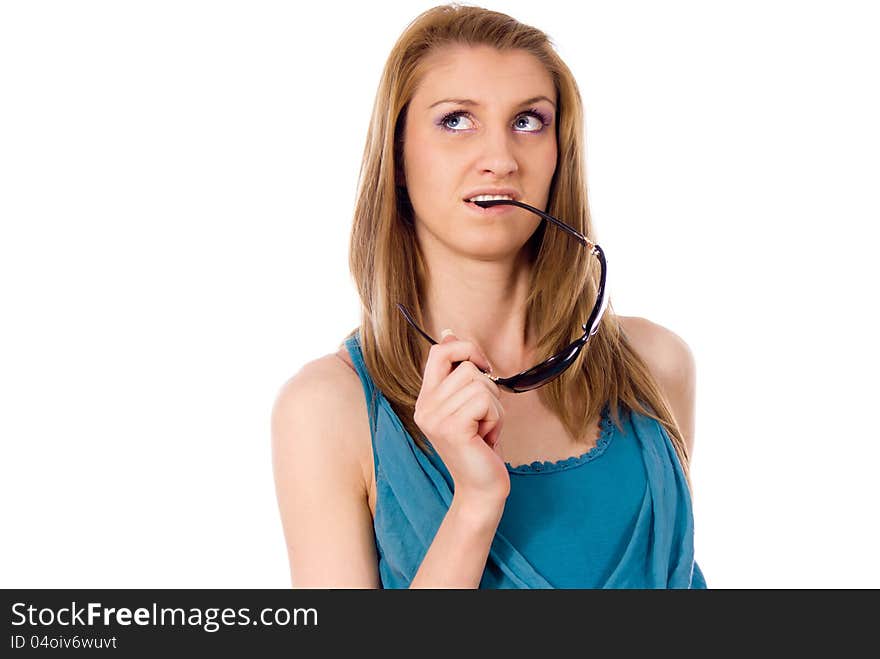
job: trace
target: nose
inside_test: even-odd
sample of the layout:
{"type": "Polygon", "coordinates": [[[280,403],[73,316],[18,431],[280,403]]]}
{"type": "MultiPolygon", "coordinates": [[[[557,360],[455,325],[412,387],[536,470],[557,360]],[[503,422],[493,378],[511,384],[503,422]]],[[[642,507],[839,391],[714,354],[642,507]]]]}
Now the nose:
{"type": "Polygon", "coordinates": [[[513,141],[516,137],[510,134],[509,126],[486,130],[483,139],[479,141],[479,154],[478,166],[481,172],[493,172],[497,178],[503,178],[518,170],[518,164],[513,141]]]}

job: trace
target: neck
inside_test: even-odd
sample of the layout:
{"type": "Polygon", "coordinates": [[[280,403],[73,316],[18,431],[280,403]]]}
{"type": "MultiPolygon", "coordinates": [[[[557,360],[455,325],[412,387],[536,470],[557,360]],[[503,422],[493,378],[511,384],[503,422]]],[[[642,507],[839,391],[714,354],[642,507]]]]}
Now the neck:
{"type": "Polygon", "coordinates": [[[525,250],[521,250],[518,256],[506,261],[482,261],[467,257],[434,259],[427,258],[429,278],[426,284],[426,298],[424,306],[425,331],[439,342],[443,328],[451,329],[457,338],[473,342],[486,355],[496,375],[508,376],[534,366],[534,339],[526,325],[525,303],[527,295],[531,267],[526,258],[525,250]]]}

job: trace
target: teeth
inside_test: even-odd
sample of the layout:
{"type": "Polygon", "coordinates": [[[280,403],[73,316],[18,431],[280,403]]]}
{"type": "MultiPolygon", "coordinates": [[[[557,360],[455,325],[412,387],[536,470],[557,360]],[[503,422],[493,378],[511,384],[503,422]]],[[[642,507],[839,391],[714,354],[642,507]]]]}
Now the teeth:
{"type": "Polygon", "coordinates": [[[470,201],[487,201],[499,199],[505,199],[512,200],[513,198],[509,195],[479,195],[467,200],[470,201]]]}

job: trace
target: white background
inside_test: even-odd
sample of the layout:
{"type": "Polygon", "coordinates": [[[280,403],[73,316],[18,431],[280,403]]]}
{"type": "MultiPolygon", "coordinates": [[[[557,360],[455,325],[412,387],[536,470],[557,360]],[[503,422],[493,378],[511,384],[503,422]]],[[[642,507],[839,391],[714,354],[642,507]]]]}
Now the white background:
{"type": "MultiPolygon", "coordinates": [[[[0,7],[0,503],[0,584],[4,587],[288,587],[290,578],[271,472],[269,417],[276,390],[306,362],[332,351],[359,321],[359,306],[346,261],[356,182],[373,98],[384,61],[400,32],[429,2],[305,3],[294,2],[4,2],[0,7]]],[[[868,2],[498,2],[484,5],[547,31],[578,80],[586,110],[588,184],[597,238],[608,254],[611,299],[618,314],[643,316],[674,330],[691,346],[699,369],[694,462],[696,554],[710,587],[879,587],[878,480],[876,241],[880,163],[877,24],[868,2]]]]}

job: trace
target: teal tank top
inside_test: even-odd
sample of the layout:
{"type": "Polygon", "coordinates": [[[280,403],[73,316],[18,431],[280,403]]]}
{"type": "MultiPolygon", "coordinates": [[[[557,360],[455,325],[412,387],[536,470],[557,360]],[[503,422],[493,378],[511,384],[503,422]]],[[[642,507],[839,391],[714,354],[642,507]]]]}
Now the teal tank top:
{"type": "MultiPolygon", "coordinates": [[[[705,580],[694,558],[692,506],[684,475],[667,432],[657,421],[622,407],[618,408],[620,426],[615,425],[607,402],[601,413],[599,441],[588,453],[562,460],[507,466],[512,485],[489,554],[479,588],[706,588],[705,580]]],[[[360,349],[359,332],[344,341],[367,399],[376,483],[376,510],[373,523],[382,588],[408,588],[451,503],[455,483],[436,451],[422,452],[367,372],[360,349]]]]}

